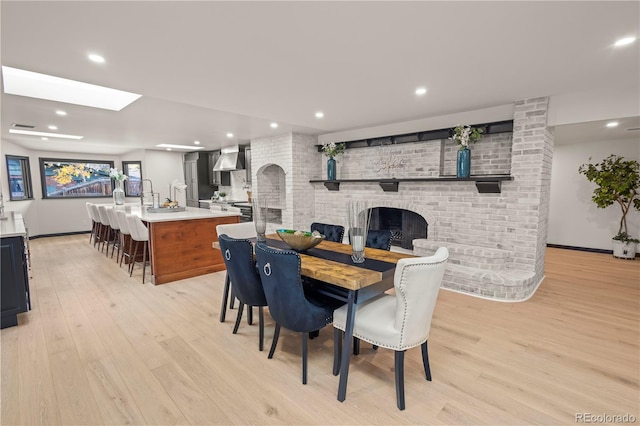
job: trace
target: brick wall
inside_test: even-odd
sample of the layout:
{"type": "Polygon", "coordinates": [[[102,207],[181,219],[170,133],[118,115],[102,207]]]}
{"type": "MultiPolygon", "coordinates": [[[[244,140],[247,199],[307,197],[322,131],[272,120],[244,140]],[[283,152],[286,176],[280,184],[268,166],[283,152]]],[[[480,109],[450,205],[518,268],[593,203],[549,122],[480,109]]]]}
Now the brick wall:
{"type": "MultiPolygon", "coordinates": [[[[312,146],[317,143],[315,137],[294,134],[252,141],[253,169],[256,174],[267,164],[278,164],[286,175],[286,206],[282,218],[282,226],[308,230],[312,221],[347,225],[347,206],[350,199],[368,200],[371,207],[393,207],[411,210],[426,218],[429,228],[428,241],[450,246],[467,256],[477,252],[478,259],[466,260],[467,267],[454,258],[450,263],[456,266],[445,285],[453,289],[481,294],[490,297],[520,301],[531,295],[543,277],[548,214],[553,136],[546,124],[548,97],[516,101],[514,115],[514,132],[485,136],[472,147],[472,174],[511,174],[515,180],[503,182],[501,194],[479,194],[473,182],[400,182],[399,192],[384,192],[377,183],[341,183],[339,191],[329,191],[320,183],[309,184],[310,179],[326,179],[326,159],[312,146]],[[504,264],[501,273],[491,261],[492,256],[499,256],[504,264]]],[[[350,149],[337,158],[337,179],[411,178],[455,174],[456,145],[446,139],[377,147],[350,149]]]]}

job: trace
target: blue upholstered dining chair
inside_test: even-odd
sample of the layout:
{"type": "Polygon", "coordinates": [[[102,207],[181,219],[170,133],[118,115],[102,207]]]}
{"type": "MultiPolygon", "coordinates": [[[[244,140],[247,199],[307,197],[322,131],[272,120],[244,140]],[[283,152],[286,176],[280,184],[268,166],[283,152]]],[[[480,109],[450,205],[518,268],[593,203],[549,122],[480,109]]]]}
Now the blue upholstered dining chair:
{"type": "MultiPolygon", "coordinates": [[[[432,381],[427,348],[432,318],[440,286],[445,270],[448,254],[447,248],[441,247],[431,257],[406,258],[398,261],[394,277],[395,294],[385,294],[355,306],[356,311],[353,332],[353,336],[379,347],[395,350],[395,373],[397,405],[400,410],[405,409],[404,386],[404,352],[408,349],[418,346],[422,348],[423,365],[427,381],[432,381]]],[[[339,370],[342,336],[346,323],[347,307],[343,306],[334,312],[334,375],[339,370]]]]}
{"type": "MultiPolygon", "coordinates": [[[[219,235],[225,234],[229,237],[237,239],[242,239],[255,238],[257,235],[254,223],[252,222],[239,222],[241,223],[220,224],[216,226],[216,234],[219,235]]],[[[233,310],[235,297],[233,294],[229,302],[229,294],[230,293],[232,284],[228,273],[226,273],[220,314],[220,322],[224,322],[226,318],[227,303],[229,303],[229,308],[233,310]]],[[[252,323],[252,309],[249,307],[247,316],[250,326],[252,323]]],[[[221,207],[221,206],[213,204],[211,206],[221,207]]]]}
{"type": "Polygon", "coordinates": [[[318,301],[308,298],[304,293],[300,273],[301,263],[300,256],[293,250],[274,250],[262,243],[257,243],[256,250],[257,266],[262,282],[270,313],[276,323],[272,345],[269,354],[269,360],[273,357],[277,344],[281,327],[300,333],[302,341],[302,383],[307,384],[307,337],[308,333],[319,329],[332,322],[334,308],[343,302],[318,301]]]}
{"type": "Polygon", "coordinates": [[[367,233],[366,247],[388,250],[390,250],[392,238],[392,232],[389,230],[369,230],[367,233]]]}
{"type": "Polygon", "coordinates": [[[338,225],[334,225],[316,222],[311,224],[311,231],[318,231],[320,234],[325,235],[325,240],[329,241],[342,243],[344,235],[345,229],[343,226],[338,225]]]}
{"type": "Polygon", "coordinates": [[[253,247],[251,242],[246,239],[233,239],[223,234],[218,236],[218,239],[229,278],[233,285],[234,294],[239,301],[239,305],[233,333],[237,333],[242,317],[244,305],[247,305],[249,310],[252,306],[257,306],[259,310],[259,350],[262,351],[264,344],[264,318],[263,307],[267,305],[267,300],[264,293],[260,277],[256,269],[253,257],[253,247]]]}

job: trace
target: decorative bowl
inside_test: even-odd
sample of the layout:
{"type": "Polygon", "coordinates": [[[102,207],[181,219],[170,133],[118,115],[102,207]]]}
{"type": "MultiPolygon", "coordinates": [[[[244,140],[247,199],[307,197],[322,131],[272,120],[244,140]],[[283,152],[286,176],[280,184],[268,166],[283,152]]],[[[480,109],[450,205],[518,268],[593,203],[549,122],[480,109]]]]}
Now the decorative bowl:
{"type": "Polygon", "coordinates": [[[299,252],[307,250],[314,247],[325,239],[325,236],[321,234],[313,234],[310,232],[285,229],[280,229],[276,231],[280,238],[292,249],[299,252]]]}

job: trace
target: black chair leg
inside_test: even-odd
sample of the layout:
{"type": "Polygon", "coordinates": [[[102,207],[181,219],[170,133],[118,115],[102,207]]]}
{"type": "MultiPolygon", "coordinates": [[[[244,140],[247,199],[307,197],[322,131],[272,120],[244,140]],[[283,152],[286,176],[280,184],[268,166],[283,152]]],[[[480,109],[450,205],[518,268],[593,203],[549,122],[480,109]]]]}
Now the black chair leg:
{"type": "Polygon", "coordinates": [[[421,345],[423,362],[426,378],[426,380],[430,381],[432,380],[429,362],[428,352],[427,341],[426,341],[421,345]]]}
{"type": "Polygon", "coordinates": [[[259,350],[263,352],[264,346],[264,318],[263,307],[259,305],[258,309],[259,317],[259,350]]]}
{"type": "Polygon", "coordinates": [[[134,268],[138,251],[138,245],[139,243],[140,242],[136,241],[133,258],[130,264],[131,269],[130,270],[130,276],[131,278],[134,268]]]}
{"type": "Polygon", "coordinates": [[[395,382],[396,386],[397,406],[399,410],[405,410],[404,384],[404,351],[395,351],[395,382]]]}
{"type": "Polygon", "coordinates": [[[232,286],[231,291],[231,298],[229,307],[230,309],[234,309],[235,307],[235,302],[236,298],[232,286]]]}
{"type": "Polygon", "coordinates": [[[302,342],[302,382],[303,384],[307,384],[307,351],[308,353],[307,346],[307,333],[302,332],[304,333],[299,333],[301,334],[302,342]]]}
{"type": "Polygon", "coordinates": [[[372,349],[375,350],[379,349],[378,348],[378,345],[372,345],[372,349]]]}
{"type": "Polygon", "coordinates": [[[148,241],[145,241],[143,244],[143,273],[142,282],[144,285],[145,281],[146,269],[146,265],[147,251],[148,241]]]}
{"type": "Polygon", "coordinates": [[[276,323],[275,326],[273,339],[272,343],[268,357],[269,359],[273,358],[274,353],[277,345],[278,337],[279,339],[280,328],[280,324],[276,323]]]}
{"type": "Polygon", "coordinates": [[[342,341],[343,337],[342,336],[342,332],[339,328],[334,328],[334,350],[333,371],[333,375],[336,376],[339,374],[341,363],[342,341]]]}
{"type": "Polygon", "coordinates": [[[225,322],[226,316],[226,312],[229,295],[230,287],[230,281],[228,273],[227,273],[225,277],[225,282],[223,292],[222,302],[221,306],[220,317],[219,321],[221,322],[225,322]]]}
{"type": "Polygon", "coordinates": [[[233,330],[233,334],[237,334],[238,329],[240,324],[243,312],[244,305],[243,303],[239,303],[235,325],[233,330]]]}
{"type": "Polygon", "coordinates": [[[360,346],[360,341],[358,338],[354,337],[353,338],[353,354],[357,356],[358,354],[359,356],[360,346]]]}
{"type": "Polygon", "coordinates": [[[252,325],[253,323],[253,313],[252,306],[248,306],[247,313],[247,321],[248,325],[252,325]]]}

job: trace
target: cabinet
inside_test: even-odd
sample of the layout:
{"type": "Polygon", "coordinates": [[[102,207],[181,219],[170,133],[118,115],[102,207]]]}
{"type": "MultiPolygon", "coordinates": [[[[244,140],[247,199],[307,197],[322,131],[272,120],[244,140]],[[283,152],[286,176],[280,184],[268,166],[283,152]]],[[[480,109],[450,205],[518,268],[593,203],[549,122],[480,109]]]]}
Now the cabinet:
{"type": "Polygon", "coordinates": [[[246,183],[247,185],[251,185],[252,181],[252,177],[251,158],[251,148],[247,147],[246,149],[245,147],[245,163],[246,179],[246,183]]]}
{"type": "Polygon", "coordinates": [[[27,311],[30,307],[27,263],[25,249],[24,237],[20,236],[0,238],[0,248],[1,264],[0,268],[1,282],[1,292],[0,296],[1,312],[1,328],[4,328],[18,325],[17,314],[27,311]]]}
{"type": "MultiPolygon", "coordinates": [[[[187,185],[186,192],[186,205],[190,207],[198,207],[198,180],[197,165],[198,153],[193,153],[196,155],[190,154],[186,154],[184,163],[185,173],[185,184],[187,185]]],[[[172,197],[171,193],[169,197],[172,197]]]]}
{"type": "Polygon", "coordinates": [[[230,172],[212,171],[215,165],[221,154],[220,150],[209,152],[208,172],[209,170],[209,181],[210,185],[218,186],[231,186],[231,177],[230,172]]]}

